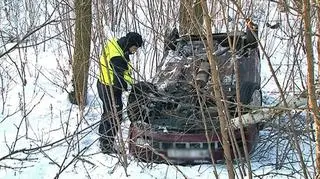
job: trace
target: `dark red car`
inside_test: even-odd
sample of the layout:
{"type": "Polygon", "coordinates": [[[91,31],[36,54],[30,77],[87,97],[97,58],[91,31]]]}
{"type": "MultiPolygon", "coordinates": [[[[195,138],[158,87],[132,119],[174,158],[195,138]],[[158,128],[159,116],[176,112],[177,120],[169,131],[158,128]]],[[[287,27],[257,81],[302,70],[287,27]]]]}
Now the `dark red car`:
{"type": "MultiPolygon", "coordinates": [[[[220,128],[215,100],[213,93],[212,83],[208,59],[207,58],[204,38],[200,36],[182,36],[171,42],[171,46],[158,74],[154,77],[152,82],[141,82],[134,85],[129,96],[128,105],[128,113],[131,123],[129,135],[131,140],[129,146],[130,154],[145,161],[177,163],[201,163],[206,162],[224,160],[221,142],[220,128]]],[[[260,61],[258,48],[252,32],[246,32],[228,34],[226,33],[213,34],[213,38],[215,50],[214,54],[218,60],[221,85],[223,89],[224,99],[220,100],[228,101],[227,110],[230,118],[237,117],[238,113],[236,105],[236,77],[234,67],[234,60],[238,62],[240,82],[240,99],[243,104],[249,104],[257,106],[261,106],[260,75],[260,61]],[[233,54],[229,44],[228,38],[236,44],[236,50],[233,54]]],[[[253,124],[245,127],[245,139],[249,152],[253,149],[259,133],[257,124],[253,124]]],[[[230,136],[233,142],[239,144],[232,149],[235,158],[243,155],[243,146],[240,134],[239,129],[232,129],[230,136]]],[[[243,113],[247,112],[251,109],[243,108],[243,113]]]]}

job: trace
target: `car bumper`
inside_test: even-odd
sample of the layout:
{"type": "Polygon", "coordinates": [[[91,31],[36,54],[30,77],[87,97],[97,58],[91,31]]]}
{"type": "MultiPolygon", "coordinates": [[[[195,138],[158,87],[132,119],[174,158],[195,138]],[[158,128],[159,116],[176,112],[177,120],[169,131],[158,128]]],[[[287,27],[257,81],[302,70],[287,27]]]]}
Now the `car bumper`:
{"type": "MultiPolygon", "coordinates": [[[[130,137],[129,152],[135,157],[144,161],[178,163],[207,163],[212,161],[212,159],[216,162],[224,160],[222,146],[220,142],[220,135],[212,133],[211,134],[199,133],[191,133],[169,132],[154,131],[142,129],[136,125],[132,124],[130,127],[130,137]]],[[[249,153],[250,152],[257,140],[258,132],[256,125],[252,125],[245,128],[245,139],[249,153]]],[[[240,155],[243,156],[243,147],[240,132],[235,130],[234,135],[240,149],[240,155]]],[[[234,158],[239,158],[239,153],[232,156],[234,158]]]]}

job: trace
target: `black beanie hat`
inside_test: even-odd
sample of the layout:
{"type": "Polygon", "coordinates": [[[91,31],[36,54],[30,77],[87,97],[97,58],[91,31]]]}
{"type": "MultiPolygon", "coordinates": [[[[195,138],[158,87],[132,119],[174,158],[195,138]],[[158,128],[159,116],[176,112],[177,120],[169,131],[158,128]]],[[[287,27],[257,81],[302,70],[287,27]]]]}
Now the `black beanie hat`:
{"type": "Polygon", "coordinates": [[[134,32],[130,32],[126,34],[127,41],[128,45],[128,47],[130,47],[134,45],[138,46],[136,47],[141,47],[143,44],[142,36],[138,33],[134,32]]]}

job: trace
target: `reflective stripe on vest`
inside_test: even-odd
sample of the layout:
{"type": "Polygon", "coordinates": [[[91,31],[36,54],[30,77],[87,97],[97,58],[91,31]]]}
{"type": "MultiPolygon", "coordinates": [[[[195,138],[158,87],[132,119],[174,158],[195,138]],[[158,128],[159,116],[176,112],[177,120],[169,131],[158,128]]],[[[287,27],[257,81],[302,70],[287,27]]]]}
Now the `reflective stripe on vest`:
{"type": "MultiPolygon", "coordinates": [[[[108,40],[108,41],[104,49],[100,58],[100,73],[99,78],[100,82],[106,85],[113,85],[114,83],[114,75],[113,70],[111,67],[110,62],[111,58],[118,56],[120,56],[124,58],[125,61],[125,59],[123,51],[117,42],[117,39],[113,38],[115,39],[108,40]],[[109,70],[109,74],[108,72],[109,70]]],[[[127,83],[131,84],[133,83],[133,79],[131,76],[132,67],[130,62],[128,62],[128,69],[124,71],[124,79],[127,83]]]]}

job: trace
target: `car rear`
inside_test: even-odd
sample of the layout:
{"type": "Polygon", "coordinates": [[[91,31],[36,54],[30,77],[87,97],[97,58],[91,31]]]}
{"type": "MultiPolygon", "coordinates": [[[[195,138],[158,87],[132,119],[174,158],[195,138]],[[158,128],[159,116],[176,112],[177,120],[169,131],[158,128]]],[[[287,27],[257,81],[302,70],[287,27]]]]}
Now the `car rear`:
{"type": "MultiPolygon", "coordinates": [[[[177,163],[182,164],[211,163],[213,158],[214,162],[224,161],[223,150],[221,143],[221,136],[214,132],[204,133],[206,132],[189,133],[185,133],[170,131],[164,128],[156,131],[149,128],[141,127],[141,125],[133,124],[130,127],[130,154],[143,161],[177,163]]],[[[252,125],[245,128],[245,139],[249,152],[251,151],[256,141],[258,135],[258,131],[256,125],[252,125]]],[[[235,150],[234,153],[233,158],[241,156],[244,156],[243,151],[243,146],[239,130],[235,130],[234,133],[236,143],[240,153],[235,150]]]]}

